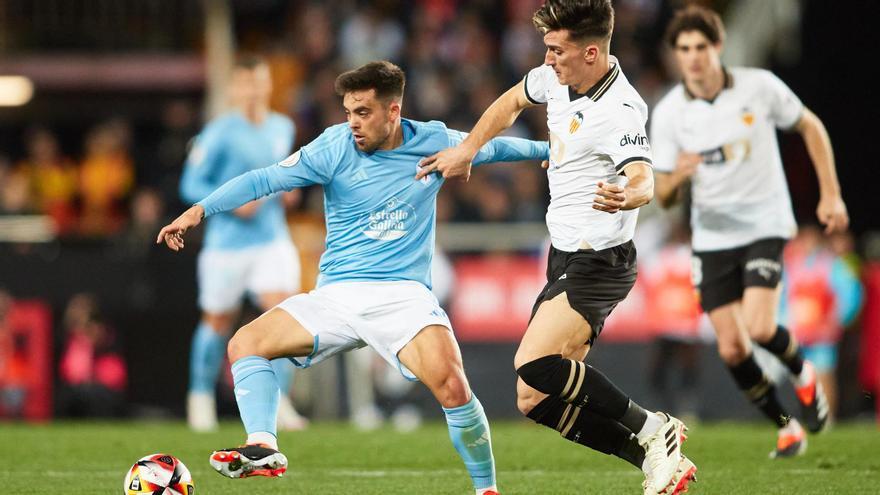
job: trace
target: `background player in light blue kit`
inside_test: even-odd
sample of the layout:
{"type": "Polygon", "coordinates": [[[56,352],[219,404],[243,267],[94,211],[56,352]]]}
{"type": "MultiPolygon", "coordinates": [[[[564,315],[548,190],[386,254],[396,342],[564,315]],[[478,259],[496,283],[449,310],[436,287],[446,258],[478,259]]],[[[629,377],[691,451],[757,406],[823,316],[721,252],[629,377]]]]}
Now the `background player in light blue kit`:
{"type": "MultiPolygon", "coordinates": [[[[478,494],[497,494],[489,428],[482,406],[470,390],[449,319],[431,292],[430,265],[434,249],[436,196],[444,179],[434,174],[414,181],[421,158],[461,142],[464,135],[438,122],[419,122],[400,118],[405,74],[390,62],[374,62],[337,77],[336,92],[342,96],[348,123],[329,127],[321,136],[278,164],[249,172],[226,183],[161,230],[156,243],[164,241],[174,251],[184,247],[182,235],[204,217],[234,209],[252,200],[284,190],[320,183],[324,187],[327,237],[316,291],[292,297],[239,330],[228,344],[237,400],[248,437],[246,446],[213,452],[210,463],[222,474],[234,478],[258,475],[277,476],[287,470],[287,458],[277,450],[275,415],[278,394],[275,374],[267,359],[290,356],[303,368],[340,352],[370,345],[388,362],[425,383],[443,407],[453,444],[463,460],[478,494]]],[[[485,145],[474,159],[474,163],[548,158],[548,144],[513,138],[496,138],[485,145]]]]}
{"type": "MultiPolygon", "coordinates": [[[[208,222],[202,251],[198,260],[199,303],[202,317],[193,337],[190,358],[190,377],[187,401],[187,416],[190,427],[197,431],[209,431],[217,428],[216,402],[214,392],[228,338],[239,316],[239,308],[245,294],[249,292],[263,312],[299,291],[300,271],[298,254],[288,231],[281,194],[248,203],[232,211],[218,214],[208,222]]],[[[230,89],[234,110],[210,122],[198,137],[190,154],[180,184],[181,197],[188,203],[199,201],[229,179],[287,156],[292,146],[295,130],[292,122],[286,117],[270,111],[269,106],[272,84],[268,65],[257,57],[243,57],[233,68],[230,89]]],[[[287,359],[273,361],[282,396],[278,419],[282,429],[301,429],[306,423],[294,410],[287,393],[294,368],[287,359]]]]}

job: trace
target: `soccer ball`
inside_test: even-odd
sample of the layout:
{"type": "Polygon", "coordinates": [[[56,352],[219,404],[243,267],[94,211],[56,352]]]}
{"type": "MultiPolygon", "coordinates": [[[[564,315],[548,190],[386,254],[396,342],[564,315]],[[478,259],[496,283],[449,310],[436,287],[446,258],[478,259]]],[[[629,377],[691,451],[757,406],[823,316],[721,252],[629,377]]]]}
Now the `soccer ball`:
{"type": "Polygon", "coordinates": [[[124,480],[123,495],[147,494],[156,495],[194,495],[194,483],[190,472],[180,460],[171,455],[158,453],[146,456],[138,460],[129,470],[124,480]]]}

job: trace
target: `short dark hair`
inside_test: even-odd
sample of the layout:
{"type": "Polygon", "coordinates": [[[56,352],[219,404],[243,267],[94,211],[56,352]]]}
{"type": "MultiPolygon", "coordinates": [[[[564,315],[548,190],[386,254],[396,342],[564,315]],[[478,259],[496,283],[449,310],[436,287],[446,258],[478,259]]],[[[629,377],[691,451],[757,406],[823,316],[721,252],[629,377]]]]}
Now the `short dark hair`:
{"type": "Polygon", "coordinates": [[[335,90],[338,95],[343,96],[348,92],[374,89],[378,98],[387,100],[392,99],[401,99],[404,93],[405,81],[405,75],[402,69],[389,61],[375,61],[366,64],[356,69],[345,72],[338,76],[335,82],[335,90]]]}
{"type": "Polygon", "coordinates": [[[677,11],[667,28],[665,38],[671,47],[675,47],[679,35],[684,32],[695,31],[701,32],[711,43],[716,44],[723,41],[725,36],[723,23],[719,15],[715,12],[707,8],[697,5],[692,5],[683,9],[677,11]]]}
{"type": "Polygon", "coordinates": [[[572,39],[580,41],[592,38],[610,40],[614,23],[614,10],[611,4],[611,0],[547,0],[534,14],[532,20],[536,28],[545,34],[550,31],[563,30],[568,30],[572,39]]]}
{"type": "Polygon", "coordinates": [[[233,69],[238,69],[253,70],[260,66],[268,66],[267,60],[258,55],[250,53],[246,53],[238,56],[233,65],[233,69]]]}

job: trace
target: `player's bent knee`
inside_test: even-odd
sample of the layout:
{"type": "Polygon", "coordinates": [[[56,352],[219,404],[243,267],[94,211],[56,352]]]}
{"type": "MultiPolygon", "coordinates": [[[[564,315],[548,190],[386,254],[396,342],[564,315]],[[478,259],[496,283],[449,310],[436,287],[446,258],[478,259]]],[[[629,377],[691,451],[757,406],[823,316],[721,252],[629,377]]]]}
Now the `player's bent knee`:
{"type": "Polygon", "coordinates": [[[247,325],[238,330],[230,340],[227,346],[227,354],[230,363],[233,363],[239,359],[248,356],[265,354],[260,350],[260,333],[253,331],[251,325],[247,325]]]}
{"type": "Polygon", "coordinates": [[[528,387],[518,387],[517,394],[517,409],[526,417],[532,410],[532,409],[546,396],[528,387]]]}
{"type": "Polygon", "coordinates": [[[718,345],[718,351],[721,358],[727,365],[735,365],[741,363],[748,356],[750,349],[747,344],[737,339],[727,342],[719,340],[718,345]]]}
{"type": "Polygon", "coordinates": [[[253,354],[248,352],[249,346],[245,337],[240,332],[236,332],[227,344],[227,354],[229,362],[233,363],[241,358],[253,354]]]}
{"type": "Polygon", "coordinates": [[[775,323],[769,322],[766,323],[762,322],[756,322],[748,325],[750,337],[757,342],[765,343],[771,340],[775,333],[777,327],[775,323]]]}
{"type": "Polygon", "coordinates": [[[528,362],[516,368],[518,376],[529,386],[539,391],[546,393],[553,393],[556,381],[556,377],[565,364],[569,360],[564,360],[561,355],[556,354],[542,357],[528,362]]]}
{"type": "Polygon", "coordinates": [[[517,352],[514,357],[514,366],[515,370],[517,370],[526,364],[534,360],[535,356],[531,355],[520,348],[517,352]]]}
{"type": "Polygon", "coordinates": [[[471,395],[467,381],[462,378],[454,374],[445,380],[437,387],[434,388],[434,393],[441,406],[447,408],[459,407],[469,402],[471,395]]]}

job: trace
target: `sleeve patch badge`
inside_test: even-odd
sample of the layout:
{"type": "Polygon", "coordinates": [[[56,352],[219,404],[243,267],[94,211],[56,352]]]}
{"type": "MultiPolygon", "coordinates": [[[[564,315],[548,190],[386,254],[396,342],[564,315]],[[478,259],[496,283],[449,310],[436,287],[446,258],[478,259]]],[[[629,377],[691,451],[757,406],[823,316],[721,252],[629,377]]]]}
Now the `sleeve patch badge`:
{"type": "Polygon", "coordinates": [[[297,150],[297,151],[279,163],[280,166],[285,167],[292,167],[298,164],[300,160],[301,154],[301,150],[297,150]]]}

